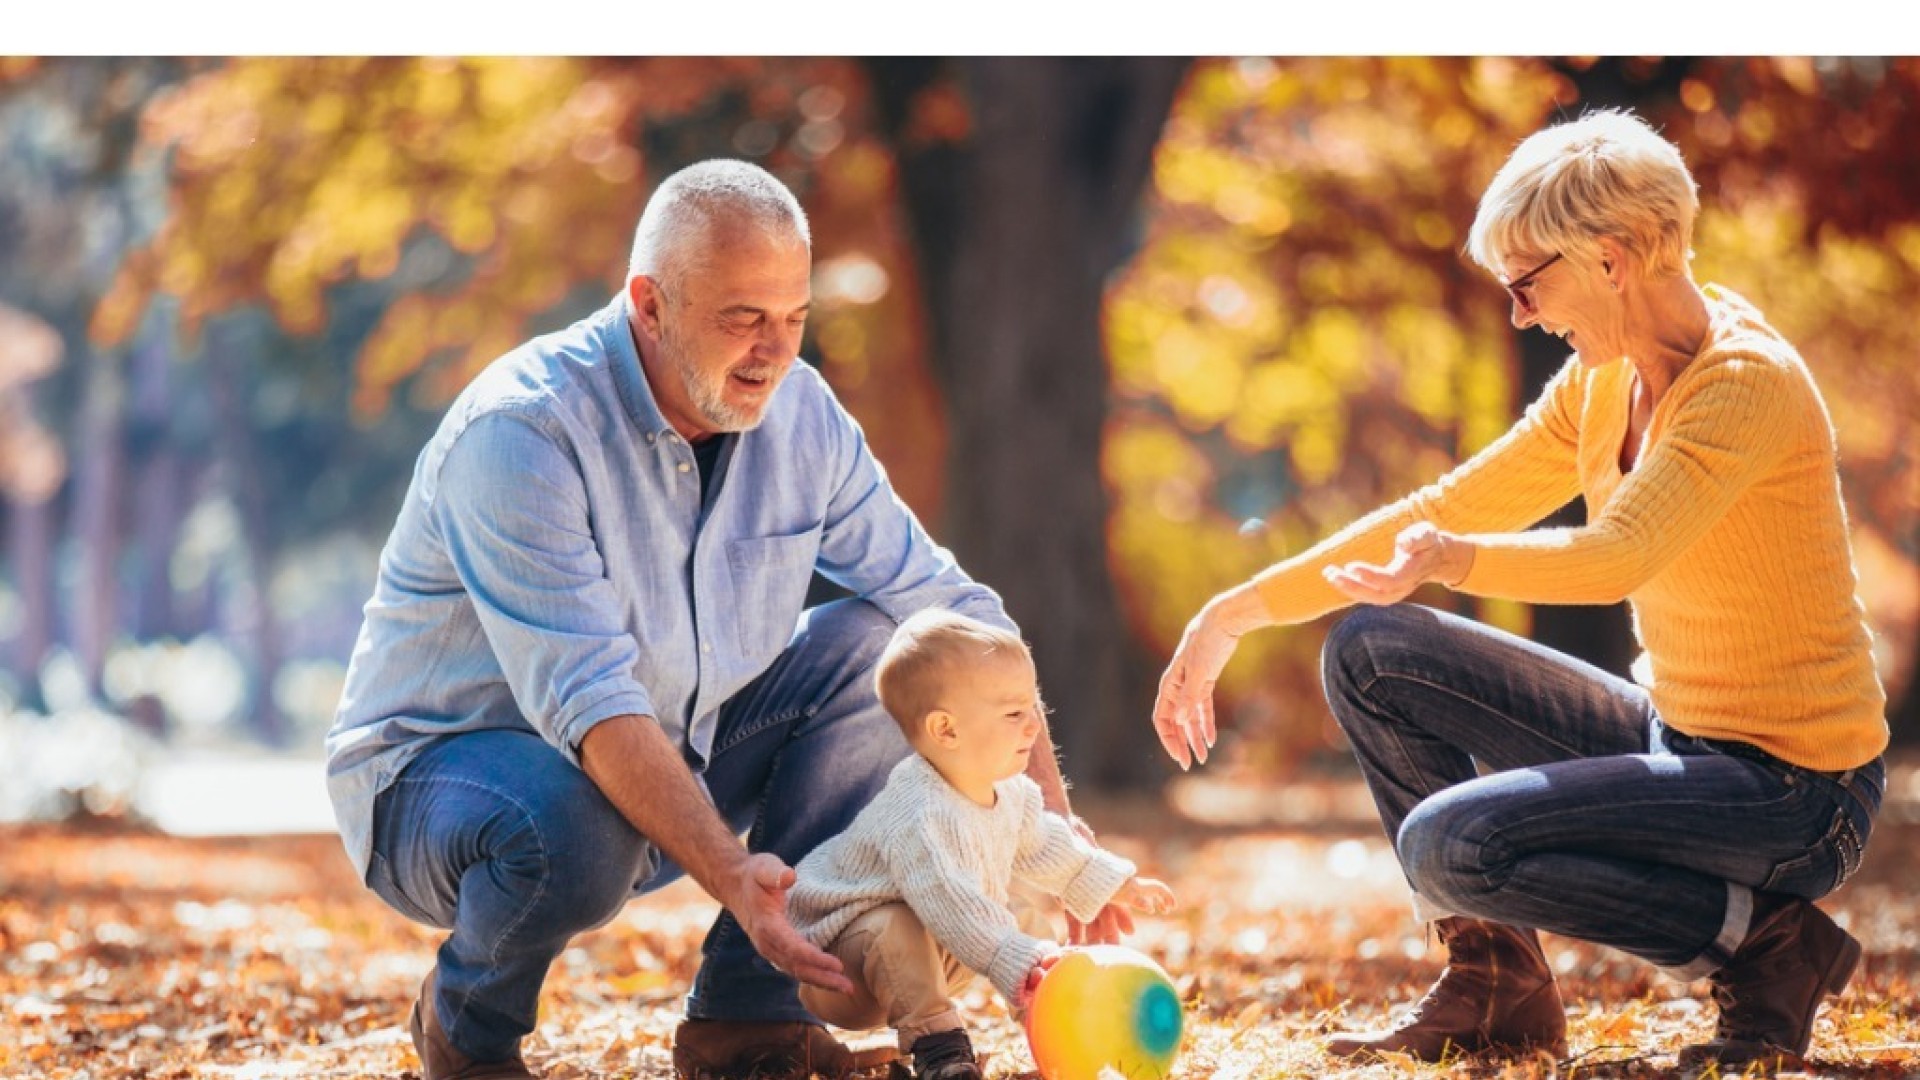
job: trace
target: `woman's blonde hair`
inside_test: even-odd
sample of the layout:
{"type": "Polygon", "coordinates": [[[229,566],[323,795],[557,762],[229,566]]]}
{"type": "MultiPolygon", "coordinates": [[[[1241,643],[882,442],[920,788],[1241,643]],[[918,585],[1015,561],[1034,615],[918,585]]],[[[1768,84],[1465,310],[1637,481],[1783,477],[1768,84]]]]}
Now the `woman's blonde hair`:
{"type": "Polygon", "coordinates": [[[911,738],[927,714],[942,706],[942,698],[953,678],[970,675],[975,666],[988,659],[1020,658],[1031,662],[1030,652],[1024,641],[1015,633],[946,609],[928,609],[911,616],[898,627],[875,666],[876,691],[884,707],[911,738]]]}
{"type": "Polygon", "coordinates": [[[1495,176],[1481,200],[1466,246],[1471,259],[1495,274],[1503,273],[1502,260],[1511,253],[1558,254],[1588,264],[1598,259],[1598,240],[1610,236],[1643,260],[1648,276],[1683,273],[1691,256],[1691,235],[1698,208],[1697,187],[1678,149],[1630,111],[1608,109],[1541,130],[1521,142],[1495,176]]]}

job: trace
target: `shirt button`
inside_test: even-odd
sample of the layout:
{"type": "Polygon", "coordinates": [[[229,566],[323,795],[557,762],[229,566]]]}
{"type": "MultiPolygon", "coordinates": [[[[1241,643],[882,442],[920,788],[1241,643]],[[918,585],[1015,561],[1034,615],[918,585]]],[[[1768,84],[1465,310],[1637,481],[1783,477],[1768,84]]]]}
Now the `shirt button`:
{"type": "Polygon", "coordinates": [[[711,643],[702,643],[702,651],[710,653],[712,650],[711,643]]]}
{"type": "Polygon", "coordinates": [[[690,465],[685,462],[678,463],[678,471],[685,473],[690,471],[690,465]]]}

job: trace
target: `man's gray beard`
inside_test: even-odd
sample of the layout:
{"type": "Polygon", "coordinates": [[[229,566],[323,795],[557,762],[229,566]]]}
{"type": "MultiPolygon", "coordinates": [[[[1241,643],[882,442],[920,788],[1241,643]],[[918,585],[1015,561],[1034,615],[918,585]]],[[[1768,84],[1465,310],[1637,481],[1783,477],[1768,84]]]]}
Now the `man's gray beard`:
{"type": "Polygon", "coordinates": [[[725,399],[724,390],[729,374],[723,371],[716,380],[709,380],[697,366],[685,359],[686,355],[671,335],[663,335],[662,347],[668,366],[681,380],[689,399],[706,426],[718,432],[729,433],[749,431],[759,426],[766,416],[764,408],[756,414],[750,411],[750,407],[736,406],[725,399]]]}

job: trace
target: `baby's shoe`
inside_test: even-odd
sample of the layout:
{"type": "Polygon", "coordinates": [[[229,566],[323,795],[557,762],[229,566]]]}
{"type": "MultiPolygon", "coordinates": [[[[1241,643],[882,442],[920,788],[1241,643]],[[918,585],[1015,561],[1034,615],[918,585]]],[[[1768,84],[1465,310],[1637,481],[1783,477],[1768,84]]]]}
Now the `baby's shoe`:
{"type": "Polygon", "coordinates": [[[968,1035],[963,1028],[926,1034],[914,1042],[910,1049],[913,1061],[913,1075],[916,1080],[983,1080],[983,1075],[968,1035]]]}

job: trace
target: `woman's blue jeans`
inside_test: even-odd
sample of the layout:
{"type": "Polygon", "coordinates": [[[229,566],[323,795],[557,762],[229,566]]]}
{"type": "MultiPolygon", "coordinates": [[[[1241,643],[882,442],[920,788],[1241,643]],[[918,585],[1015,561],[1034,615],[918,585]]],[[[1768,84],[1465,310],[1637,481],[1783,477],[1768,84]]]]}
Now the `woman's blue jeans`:
{"type": "Polygon", "coordinates": [[[1424,919],[1457,914],[1531,927],[1619,949],[1690,979],[1722,967],[1747,936],[1755,890],[1813,899],[1829,893],[1857,870],[1885,787],[1883,761],[1832,775],[1786,764],[1746,744],[1694,738],[1662,725],[1644,689],[1574,659],[1468,619],[1414,605],[1360,608],[1333,629],[1324,648],[1323,673],[1329,704],[1351,742],[1424,919]]]}
{"type": "MultiPolygon", "coordinates": [[[[448,737],[421,754],[377,800],[370,885],[387,903],[414,920],[452,931],[438,952],[437,1003],[444,1032],[460,1051],[480,1060],[504,1059],[534,1027],[538,997],[549,967],[575,934],[609,923],[635,893],[654,890],[682,875],[612,805],[586,775],[531,732],[501,730],[448,737]]],[[[792,865],[817,844],[847,827],[909,748],[875,696],[871,671],[894,627],[890,619],[864,601],[844,600],[810,610],[791,644],[767,671],[722,708],[711,760],[702,777],[721,814],[756,851],[771,851],[792,865]]],[[[787,1021],[813,1019],[798,1001],[796,983],[761,959],[735,919],[724,911],[709,932],[687,1009],[690,1017],[787,1021]]]]}

